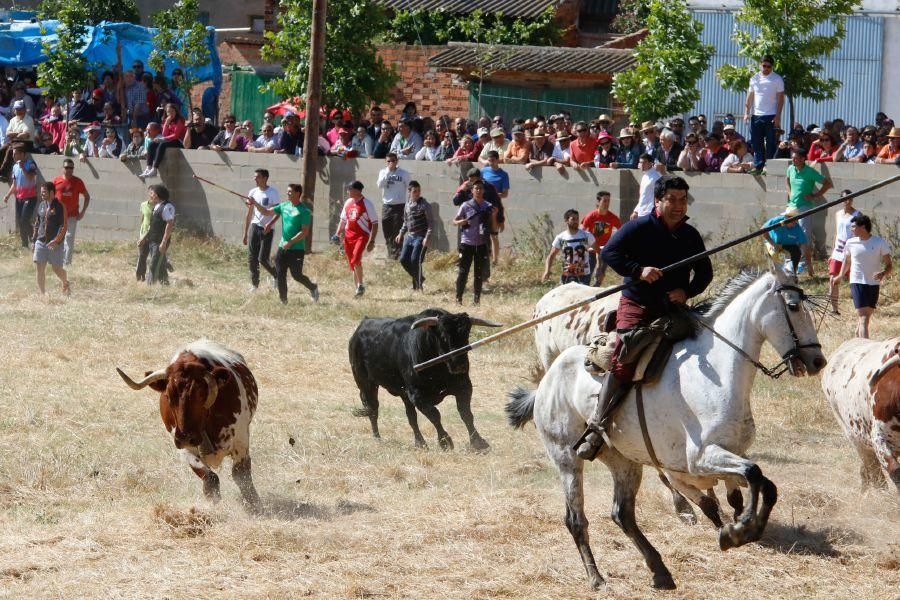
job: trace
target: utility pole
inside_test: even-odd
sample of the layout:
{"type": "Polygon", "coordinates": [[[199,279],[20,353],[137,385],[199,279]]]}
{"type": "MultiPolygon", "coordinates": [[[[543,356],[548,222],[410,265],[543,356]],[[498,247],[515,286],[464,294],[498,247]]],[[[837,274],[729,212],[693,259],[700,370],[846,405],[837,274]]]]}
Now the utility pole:
{"type": "MultiPolygon", "coordinates": [[[[310,59],[306,100],[306,115],[304,132],[303,157],[303,199],[311,205],[313,205],[318,162],[319,115],[321,103],[321,89],[325,47],[326,19],[327,0],[313,0],[310,59]]],[[[307,243],[307,251],[311,250],[311,238],[307,243]]]]}

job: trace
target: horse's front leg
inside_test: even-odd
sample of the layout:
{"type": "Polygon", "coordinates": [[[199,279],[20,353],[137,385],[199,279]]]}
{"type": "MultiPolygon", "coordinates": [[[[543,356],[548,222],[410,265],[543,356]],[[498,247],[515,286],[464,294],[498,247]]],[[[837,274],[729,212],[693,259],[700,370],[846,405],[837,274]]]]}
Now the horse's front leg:
{"type": "Polygon", "coordinates": [[[727,474],[738,475],[745,479],[749,488],[749,501],[736,523],[727,525],[720,529],[719,538],[720,549],[725,550],[759,540],[766,525],[771,511],[777,501],[777,487],[763,475],[761,469],[754,463],[716,445],[711,445],[704,448],[692,470],[696,475],[717,475],[724,478],[727,474]],[[760,495],[763,501],[760,506],[760,495]]]}

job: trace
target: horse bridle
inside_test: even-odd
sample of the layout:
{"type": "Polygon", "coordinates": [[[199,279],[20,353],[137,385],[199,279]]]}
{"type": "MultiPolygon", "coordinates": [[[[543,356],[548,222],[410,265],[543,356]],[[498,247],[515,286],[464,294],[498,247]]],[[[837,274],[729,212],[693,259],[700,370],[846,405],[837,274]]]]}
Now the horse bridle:
{"type": "Polygon", "coordinates": [[[708,330],[716,337],[738,353],[743,358],[752,364],[764,374],[773,379],[778,379],[785,373],[793,370],[791,363],[792,360],[799,357],[801,350],[808,348],[821,348],[821,344],[816,342],[812,343],[801,344],[789,315],[790,309],[781,292],[786,291],[793,291],[798,293],[801,303],[808,298],[800,287],[788,284],[782,284],[772,289],[777,293],[785,312],[786,319],[793,342],[793,347],[782,355],[782,360],[773,367],[769,368],[750,356],[748,353],[716,331],[713,327],[698,316],[691,314],[701,326],[708,330]]]}

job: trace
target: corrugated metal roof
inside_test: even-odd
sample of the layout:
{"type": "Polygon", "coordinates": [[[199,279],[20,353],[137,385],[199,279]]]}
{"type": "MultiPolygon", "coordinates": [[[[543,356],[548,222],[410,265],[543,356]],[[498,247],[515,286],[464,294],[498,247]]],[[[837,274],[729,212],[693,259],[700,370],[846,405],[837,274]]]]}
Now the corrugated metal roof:
{"type": "Polygon", "coordinates": [[[389,8],[400,11],[425,10],[430,11],[442,10],[449,13],[458,14],[468,14],[479,8],[483,13],[495,13],[502,12],[505,16],[532,18],[537,17],[550,6],[555,6],[561,3],[561,0],[376,0],[377,3],[389,8]]]}
{"type": "MultiPolygon", "coordinates": [[[[845,119],[846,123],[861,126],[873,122],[875,114],[880,110],[883,46],[883,18],[855,16],[847,18],[847,34],[841,46],[828,57],[820,59],[823,75],[843,81],[835,99],[818,103],[807,99],[795,99],[795,119],[805,124],[815,123],[820,125],[825,121],[840,117],[845,119]]],[[[746,94],[723,90],[716,76],[716,70],[724,64],[746,65],[749,60],[738,55],[738,47],[731,38],[735,26],[734,13],[697,11],[692,15],[704,25],[701,41],[716,47],[716,54],[711,58],[709,68],[697,84],[702,96],[689,114],[706,114],[710,123],[717,115],[732,113],[739,118],[742,113],[746,94]]],[[[786,100],[782,116],[782,126],[788,128],[789,108],[786,100]]],[[[749,135],[749,126],[738,119],[737,127],[743,135],[749,135]]],[[[816,33],[831,33],[831,25],[823,24],[816,29],[816,33]]],[[[755,33],[753,29],[741,23],[740,27],[755,33]]]]}
{"type": "Polygon", "coordinates": [[[631,50],[600,48],[579,48],[490,45],[458,42],[450,42],[446,50],[435,55],[429,61],[429,66],[441,69],[454,70],[458,69],[475,70],[482,66],[491,71],[519,71],[539,73],[572,73],[589,74],[614,73],[626,70],[634,64],[635,60],[631,50]],[[484,64],[488,52],[492,60],[484,64]]]}

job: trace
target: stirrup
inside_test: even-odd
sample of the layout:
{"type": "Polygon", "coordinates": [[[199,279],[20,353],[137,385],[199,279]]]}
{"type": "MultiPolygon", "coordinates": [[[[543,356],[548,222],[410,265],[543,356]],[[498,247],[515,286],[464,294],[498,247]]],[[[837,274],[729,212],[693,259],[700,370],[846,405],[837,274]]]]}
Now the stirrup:
{"type": "Polygon", "coordinates": [[[602,449],[605,443],[603,436],[603,429],[588,425],[584,432],[572,447],[578,457],[584,460],[593,461],[602,449]]]}

